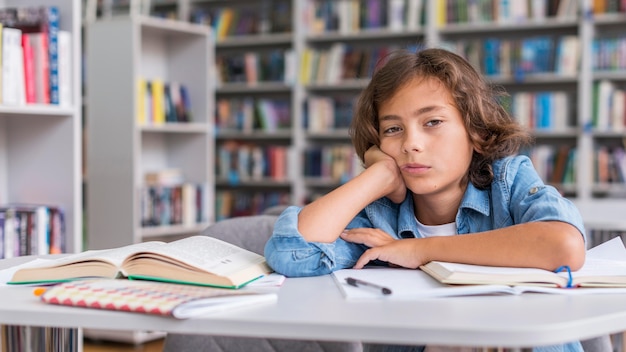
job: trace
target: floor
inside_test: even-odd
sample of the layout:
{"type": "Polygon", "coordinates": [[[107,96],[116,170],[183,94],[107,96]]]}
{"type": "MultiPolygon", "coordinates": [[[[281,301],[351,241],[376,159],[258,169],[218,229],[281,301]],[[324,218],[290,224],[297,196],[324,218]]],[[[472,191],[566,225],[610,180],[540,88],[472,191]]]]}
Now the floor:
{"type": "Polygon", "coordinates": [[[160,339],[148,342],[143,344],[137,345],[123,343],[85,340],[83,344],[83,352],[108,352],[112,351],[123,352],[161,352],[163,345],[163,339],[160,339]]]}

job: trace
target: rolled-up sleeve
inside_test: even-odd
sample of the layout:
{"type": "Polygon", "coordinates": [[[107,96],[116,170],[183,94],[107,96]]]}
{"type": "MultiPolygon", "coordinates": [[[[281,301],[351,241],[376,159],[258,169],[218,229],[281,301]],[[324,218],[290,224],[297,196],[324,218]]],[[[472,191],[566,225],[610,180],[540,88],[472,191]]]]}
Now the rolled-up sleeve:
{"type": "Polygon", "coordinates": [[[508,160],[514,164],[504,169],[508,171],[504,178],[513,178],[505,181],[510,187],[510,208],[511,213],[514,218],[514,223],[522,223],[536,221],[560,221],[568,223],[576,227],[581,233],[584,239],[585,235],[584,223],[581,214],[574,204],[568,199],[564,197],[553,187],[549,185],[545,185],[535,170],[530,160],[525,157],[519,157],[508,160]]]}
{"type": "Polygon", "coordinates": [[[288,208],[280,215],[275,224],[273,233],[265,246],[264,254],[268,264],[277,272],[290,277],[323,275],[339,269],[352,268],[360,256],[367,248],[362,245],[347,242],[339,238],[334,243],[307,242],[298,231],[298,216],[301,211],[300,207],[293,206],[288,208]]]}

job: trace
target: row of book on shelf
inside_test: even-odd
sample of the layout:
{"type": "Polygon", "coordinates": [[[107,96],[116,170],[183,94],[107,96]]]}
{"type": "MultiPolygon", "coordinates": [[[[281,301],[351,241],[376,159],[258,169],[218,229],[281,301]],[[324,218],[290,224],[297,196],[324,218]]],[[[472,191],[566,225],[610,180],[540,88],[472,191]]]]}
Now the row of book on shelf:
{"type": "MultiPolygon", "coordinates": [[[[530,157],[540,177],[544,180],[549,183],[561,185],[571,185],[575,183],[576,176],[575,167],[576,169],[577,148],[567,145],[556,146],[548,145],[538,145],[530,149],[522,152],[530,157]]],[[[595,149],[593,157],[593,181],[600,184],[626,184],[626,153],[623,146],[598,145],[595,149]]]]}
{"type": "Polygon", "coordinates": [[[362,164],[351,145],[339,145],[311,146],[304,151],[304,159],[303,172],[306,177],[312,177],[330,180],[340,183],[344,183],[353,178],[362,172],[363,168],[362,164]]]}
{"type": "Polygon", "coordinates": [[[392,31],[415,31],[422,27],[424,22],[425,10],[423,0],[347,0],[341,1],[319,0],[307,2],[305,22],[308,33],[313,34],[336,31],[342,34],[346,34],[375,29],[386,29],[392,31]]]}
{"type": "Polygon", "coordinates": [[[137,105],[137,123],[140,125],[160,125],[166,123],[189,122],[192,120],[191,103],[188,90],[186,86],[177,82],[166,82],[159,78],[147,79],[142,77],[137,80],[137,95],[140,100],[137,105]]]}
{"type": "Polygon", "coordinates": [[[262,214],[266,210],[274,206],[287,205],[293,204],[291,198],[290,192],[277,190],[261,192],[259,191],[233,190],[220,190],[216,192],[215,209],[215,215],[216,221],[234,217],[254,215],[262,214]]]}
{"type": "Polygon", "coordinates": [[[603,184],[608,183],[615,184],[626,184],[626,153],[623,146],[612,147],[604,145],[600,145],[596,149],[594,161],[595,162],[594,173],[594,181],[603,184]]]}
{"type": "MultiPolygon", "coordinates": [[[[521,79],[527,74],[548,73],[563,75],[575,75],[578,69],[580,53],[579,37],[566,35],[557,38],[550,36],[538,36],[521,39],[511,39],[489,38],[481,40],[449,42],[443,42],[442,46],[465,57],[476,67],[489,76],[510,77],[521,79]]],[[[313,48],[306,48],[302,55],[299,77],[302,84],[335,84],[344,80],[350,80],[371,77],[377,63],[390,52],[402,47],[398,46],[362,47],[351,46],[344,43],[335,43],[328,48],[317,49],[313,48]]],[[[418,46],[406,46],[402,48],[412,51],[418,50],[418,46]]]]}
{"type": "Polygon", "coordinates": [[[357,96],[341,96],[337,95],[331,96],[314,95],[308,97],[305,102],[304,115],[304,125],[309,132],[327,132],[339,129],[347,130],[350,126],[352,118],[353,110],[357,96]]]}
{"type": "Polygon", "coordinates": [[[626,69],[626,37],[622,35],[618,35],[614,36],[608,36],[594,39],[592,43],[591,62],[593,70],[598,71],[609,71],[622,70],[626,69]]]}
{"type": "Polygon", "coordinates": [[[272,132],[280,130],[287,130],[291,128],[291,104],[289,100],[285,99],[261,98],[246,97],[244,98],[218,98],[216,102],[216,114],[215,125],[218,131],[235,131],[247,133],[255,131],[265,131],[272,132]]]}
{"type": "Polygon", "coordinates": [[[216,161],[216,174],[218,178],[232,185],[236,185],[243,181],[262,180],[271,180],[280,181],[287,180],[288,176],[288,170],[287,166],[288,162],[290,148],[288,146],[274,145],[260,145],[249,143],[243,143],[235,141],[228,141],[217,146],[216,161]]]}
{"type": "Polygon", "coordinates": [[[72,37],[69,31],[60,30],[60,18],[59,9],[54,6],[25,6],[5,8],[0,9],[0,31],[1,49],[0,53],[1,79],[0,103],[4,105],[48,104],[64,106],[71,105],[72,55],[71,45],[72,37]]]}
{"type": "Polygon", "coordinates": [[[166,169],[144,173],[144,179],[145,183],[141,190],[140,202],[141,206],[141,225],[144,227],[178,225],[184,225],[188,226],[207,221],[206,212],[207,207],[206,200],[207,185],[203,183],[193,183],[186,180],[180,169],[166,169]]]}
{"type": "Polygon", "coordinates": [[[237,83],[256,84],[260,82],[277,82],[292,83],[295,79],[295,51],[288,49],[276,49],[259,52],[252,52],[221,54],[216,57],[216,68],[218,84],[229,83],[237,83]]]}
{"type": "Polygon", "coordinates": [[[442,25],[449,24],[472,23],[513,23],[540,22],[550,18],[561,20],[576,19],[578,14],[578,0],[517,0],[513,1],[505,0],[478,0],[474,1],[462,0],[440,0],[438,9],[439,13],[438,24],[442,25]]]}
{"type": "Polygon", "coordinates": [[[63,210],[55,206],[28,204],[11,204],[0,206],[0,258],[10,258],[27,255],[57,254],[65,252],[65,220],[63,210]]]}
{"type": "Polygon", "coordinates": [[[571,105],[574,101],[566,91],[539,91],[535,92],[517,92],[510,95],[511,104],[509,108],[512,115],[524,126],[534,130],[563,131],[576,125],[574,117],[570,112],[574,110],[571,105]]]}
{"type": "Polygon", "coordinates": [[[5,351],[17,350],[32,351],[66,351],[68,352],[81,350],[82,340],[79,344],[80,336],[78,329],[55,327],[19,326],[15,325],[2,325],[0,328],[0,350],[5,351]]]}
{"type": "Polygon", "coordinates": [[[576,35],[564,35],[560,36],[540,35],[517,39],[510,39],[490,37],[482,39],[453,41],[443,41],[441,46],[462,55],[475,67],[488,76],[511,77],[522,81],[526,75],[531,74],[550,73],[566,76],[575,76],[579,69],[581,50],[580,38],[576,35]]]}
{"type": "Polygon", "coordinates": [[[543,144],[534,146],[532,149],[522,151],[522,154],[529,156],[539,176],[547,183],[558,185],[574,185],[576,174],[575,169],[576,165],[577,149],[574,147],[566,145],[556,146],[543,144]]]}
{"type": "Polygon", "coordinates": [[[211,27],[217,40],[221,41],[228,37],[247,35],[255,35],[275,33],[287,33],[292,32],[292,0],[263,0],[254,2],[256,6],[249,6],[249,4],[242,6],[231,5],[227,6],[218,6],[209,8],[198,6],[191,11],[191,21],[195,23],[204,24],[211,27]]]}
{"type": "MultiPolygon", "coordinates": [[[[268,146],[232,141],[218,145],[216,164],[216,174],[219,179],[231,186],[235,186],[248,182],[273,180],[274,181],[287,181],[289,176],[287,165],[288,161],[289,147],[281,146],[268,146]]],[[[301,169],[304,177],[310,177],[337,184],[343,183],[354,177],[362,171],[362,164],[355,154],[352,146],[345,144],[327,145],[310,146],[304,151],[301,169]]],[[[230,198],[225,198],[228,200],[216,202],[227,204],[222,208],[227,209],[232,208],[230,198]]],[[[242,214],[242,210],[235,212],[222,210],[221,214],[242,214]]],[[[273,194],[276,192],[270,191],[259,194],[273,194]]],[[[266,202],[257,202],[262,205],[266,202]]]]}
{"type": "Polygon", "coordinates": [[[599,131],[606,131],[621,132],[626,129],[626,90],[618,84],[609,80],[604,79],[594,82],[592,91],[593,101],[592,125],[599,131]]]}
{"type": "MultiPolygon", "coordinates": [[[[375,29],[387,29],[391,31],[416,30],[423,26],[426,13],[425,0],[349,0],[342,1],[324,0],[308,1],[307,16],[305,22],[309,33],[337,32],[346,34],[375,29]]],[[[462,0],[440,0],[432,2],[431,6],[437,6],[437,12],[436,25],[470,23],[474,24],[485,23],[510,23],[543,22],[550,18],[562,20],[576,19],[578,12],[578,0],[478,0],[474,1],[462,0]]]]}
{"type": "MultiPolygon", "coordinates": [[[[302,54],[299,76],[301,84],[335,84],[345,80],[350,80],[362,78],[371,78],[377,63],[391,52],[402,47],[393,45],[389,46],[354,47],[342,42],[333,43],[329,48],[315,49],[317,48],[305,48],[302,54]]],[[[404,47],[405,49],[414,51],[418,47],[404,47]]]]}

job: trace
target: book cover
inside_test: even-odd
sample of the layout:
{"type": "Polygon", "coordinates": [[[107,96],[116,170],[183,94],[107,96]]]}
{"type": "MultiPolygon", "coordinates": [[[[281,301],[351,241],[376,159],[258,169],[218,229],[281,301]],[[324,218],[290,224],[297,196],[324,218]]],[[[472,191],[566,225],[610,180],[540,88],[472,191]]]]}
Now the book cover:
{"type": "Polygon", "coordinates": [[[51,304],[98,309],[122,311],[167,316],[182,319],[264,303],[276,302],[277,294],[272,292],[262,292],[237,290],[145,281],[99,279],[101,280],[83,280],[58,284],[46,290],[41,296],[41,300],[46,303],[51,304]]]}

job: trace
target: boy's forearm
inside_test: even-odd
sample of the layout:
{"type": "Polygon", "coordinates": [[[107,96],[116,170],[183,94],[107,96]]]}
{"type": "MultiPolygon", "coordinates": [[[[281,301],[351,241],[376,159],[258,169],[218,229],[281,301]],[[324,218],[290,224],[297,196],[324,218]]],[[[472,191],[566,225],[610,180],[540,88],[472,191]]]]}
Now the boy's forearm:
{"type": "Polygon", "coordinates": [[[301,211],[298,218],[298,230],[308,242],[323,242],[327,243],[334,242],[349,223],[357,214],[369,204],[378,199],[383,197],[389,192],[391,179],[388,170],[381,166],[376,165],[366,169],[360,174],[345,184],[304,207],[301,211]]]}
{"type": "Polygon", "coordinates": [[[562,265],[568,265],[573,270],[577,270],[583,265],[585,256],[585,246],[583,238],[579,231],[572,225],[557,221],[540,221],[527,223],[475,234],[438,238],[434,238],[423,249],[428,260],[459,262],[482,265],[525,267],[532,267],[553,270],[562,265]]]}

